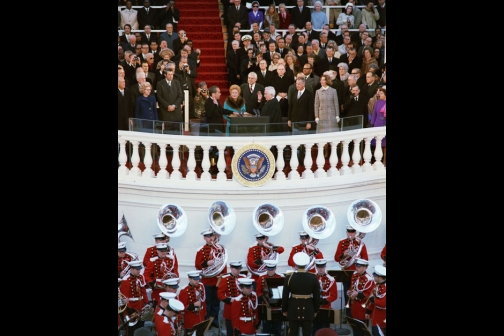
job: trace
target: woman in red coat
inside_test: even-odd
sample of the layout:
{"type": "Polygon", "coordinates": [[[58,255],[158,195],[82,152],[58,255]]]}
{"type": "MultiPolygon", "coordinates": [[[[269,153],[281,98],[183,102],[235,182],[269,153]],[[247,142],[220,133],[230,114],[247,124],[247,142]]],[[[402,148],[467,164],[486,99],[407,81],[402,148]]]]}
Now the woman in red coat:
{"type": "Polygon", "coordinates": [[[288,29],[289,26],[291,22],[290,14],[287,10],[285,4],[284,5],[283,3],[279,5],[279,15],[278,13],[279,19],[279,25],[278,29],[288,29]]]}

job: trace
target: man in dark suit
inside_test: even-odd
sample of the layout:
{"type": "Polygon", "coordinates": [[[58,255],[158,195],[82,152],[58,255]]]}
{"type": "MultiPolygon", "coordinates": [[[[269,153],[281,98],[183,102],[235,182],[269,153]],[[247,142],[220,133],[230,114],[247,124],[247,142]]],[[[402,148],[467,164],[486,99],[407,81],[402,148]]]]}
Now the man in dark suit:
{"type": "Polygon", "coordinates": [[[240,75],[240,56],[241,51],[239,43],[236,39],[232,43],[232,50],[228,50],[226,54],[226,64],[228,71],[228,79],[230,87],[232,84],[241,85],[242,81],[240,75]]]}
{"type": "Polygon", "coordinates": [[[227,15],[228,23],[228,31],[232,31],[235,25],[239,25],[241,30],[245,29],[249,29],[248,22],[248,11],[245,5],[241,4],[242,0],[234,0],[234,6],[229,6],[227,15]]]}
{"type": "Polygon", "coordinates": [[[281,99],[279,101],[282,113],[282,118],[287,119],[283,121],[288,121],[288,114],[289,104],[287,99],[289,86],[290,86],[294,79],[293,75],[286,73],[286,69],[285,65],[281,64],[277,66],[277,75],[273,77],[272,85],[275,89],[277,97],[278,95],[281,99]]]}
{"type": "MultiPolygon", "coordinates": [[[[145,27],[145,26],[150,24],[151,28],[157,24],[158,24],[158,16],[157,9],[150,8],[150,0],[145,0],[143,1],[144,7],[140,8],[137,9],[138,13],[137,14],[137,18],[139,25],[139,27],[145,27]]],[[[142,41],[145,42],[145,41],[142,37],[142,41]]]]}
{"type": "Polygon", "coordinates": [[[366,94],[369,98],[373,97],[376,93],[379,86],[376,77],[375,73],[371,71],[368,71],[365,75],[366,84],[365,87],[366,94]]]}
{"type": "Polygon", "coordinates": [[[276,42],[268,42],[270,43],[266,44],[268,50],[264,53],[263,54],[263,59],[267,61],[268,67],[271,63],[274,55],[277,51],[276,50],[276,42]]]}
{"type": "Polygon", "coordinates": [[[283,37],[278,39],[278,48],[276,48],[276,51],[280,53],[282,58],[286,55],[289,49],[285,47],[285,37],[284,39],[283,37]]]}
{"type": "MultiPolygon", "coordinates": [[[[360,89],[359,85],[355,85],[355,86],[351,88],[351,92],[352,96],[348,97],[348,98],[343,104],[343,117],[347,118],[349,117],[362,116],[362,123],[363,127],[367,127],[368,121],[368,107],[367,107],[369,99],[370,98],[365,91],[360,89]]],[[[349,126],[352,125],[360,125],[361,120],[357,118],[353,118],[348,120],[344,123],[349,126]]]]}
{"type": "Polygon", "coordinates": [[[166,8],[159,8],[158,11],[158,20],[160,29],[165,29],[166,25],[169,23],[171,23],[175,32],[178,30],[178,23],[177,23],[180,19],[180,13],[179,9],[175,8],[175,6],[174,1],[166,1],[166,8]]]}
{"type": "MultiPolygon", "coordinates": [[[[209,124],[208,131],[208,135],[214,136],[217,135],[222,135],[225,131],[225,127],[223,121],[223,116],[225,112],[222,106],[220,106],[219,99],[221,95],[219,86],[214,85],[209,88],[209,92],[210,96],[206,101],[204,106],[207,119],[207,121],[209,124]]],[[[200,132],[200,135],[204,135],[205,133],[200,132]]],[[[231,7],[230,11],[233,9],[231,7]]]]}
{"type": "Polygon", "coordinates": [[[305,88],[305,78],[298,78],[296,81],[296,88],[298,92],[293,95],[292,99],[289,99],[288,106],[288,126],[292,127],[293,135],[298,134],[302,134],[313,133],[315,128],[314,126],[315,122],[314,111],[314,93],[311,91],[305,88]]]}
{"type": "Polygon", "coordinates": [[[118,130],[129,130],[129,118],[134,118],[134,112],[135,106],[132,93],[129,88],[126,88],[125,84],[125,79],[119,76],[118,79],[118,130]]]}
{"type": "Polygon", "coordinates": [[[259,107],[260,102],[262,97],[262,93],[264,92],[264,86],[257,83],[257,76],[256,72],[249,72],[247,78],[247,83],[243,83],[239,86],[241,90],[240,95],[244,98],[247,112],[254,115],[257,114],[253,110],[259,107]],[[261,93],[259,99],[258,96],[259,92],[261,93]]]}
{"type": "Polygon", "coordinates": [[[307,21],[311,21],[311,12],[309,8],[304,5],[304,1],[302,0],[297,0],[297,6],[290,9],[291,19],[291,23],[295,24],[297,28],[301,29],[305,28],[305,25],[307,21]]]}
{"type": "Polygon", "coordinates": [[[305,271],[304,267],[309,263],[310,259],[306,253],[299,252],[294,255],[293,260],[296,265],[297,271],[285,277],[282,296],[282,314],[287,317],[289,324],[289,336],[294,336],[299,335],[299,328],[302,328],[302,332],[303,336],[312,335],[312,329],[313,321],[319,309],[320,303],[320,286],[316,275],[305,271]]]}
{"type": "Polygon", "coordinates": [[[320,33],[314,30],[313,30],[311,21],[307,21],[305,25],[306,32],[308,37],[308,41],[310,41],[310,42],[314,39],[318,39],[320,33]]]}
{"type": "Polygon", "coordinates": [[[275,135],[279,135],[283,128],[282,122],[281,111],[280,105],[278,101],[275,97],[276,93],[274,87],[270,86],[266,86],[264,89],[264,99],[262,99],[259,107],[261,116],[269,116],[269,121],[270,125],[269,130],[270,134],[275,135]]]}
{"type": "Polygon", "coordinates": [[[146,43],[150,46],[152,41],[153,41],[157,42],[158,40],[156,33],[151,33],[152,27],[153,26],[148,24],[144,26],[144,32],[141,33],[141,39],[142,43],[146,43]]]}
{"type": "Polygon", "coordinates": [[[174,72],[170,69],[165,70],[165,80],[158,81],[156,95],[159,107],[159,120],[164,121],[170,121],[177,122],[167,128],[170,130],[177,131],[181,128],[179,123],[183,122],[183,117],[181,109],[181,105],[184,98],[180,83],[176,80],[174,80],[174,72]]]}
{"type": "Polygon", "coordinates": [[[338,72],[338,66],[337,66],[340,61],[338,58],[334,57],[334,53],[335,53],[334,49],[332,46],[328,46],[325,51],[326,51],[326,58],[321,59],[319,63],[319,71],[322,75],[325,71],[331,70],[335,70],[337,74],[338,72]]]}
{"type": "MultiPolygon", "coordinates": [[[[323,26],[323,30],[326,30],[327,32],[328,41],[331,40],[335,41],[339,39],[338,38],[335,33],[331,30],[329,24],[324,24],[323,26]]],[[[341,43],[337,43],[338,45],[342,43],[341,41],[341,43]]]]}
{"type": "Polygon", "coordinates": [[[264,59],[259,62],[259,66],[260,70],[255,72],[257,75],[257,83],[262,85],[265,86],[270,85],[272,84],[272,80],[275,75],[273,72],[268,70],[268,65],[265,59],[264,59]]]}
{"type": "Polygon", "coordinates": [[[195,79],[198,75],[195,64],[189,60],[187,55],[187,51],[182,50],[182,55],[177,65],[175,73],[175,77],[181,82],[182,86],[182,90],[189,90],[189,111],[194,111],[194,97],[196,94],[196,90],[195,79]]]}

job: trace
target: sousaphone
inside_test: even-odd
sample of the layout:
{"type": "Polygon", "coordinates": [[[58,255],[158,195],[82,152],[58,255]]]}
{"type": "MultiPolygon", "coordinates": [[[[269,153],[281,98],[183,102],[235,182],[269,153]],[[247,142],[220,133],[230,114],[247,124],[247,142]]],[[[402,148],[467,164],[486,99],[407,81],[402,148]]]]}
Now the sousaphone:
{"type": "Polygon", "coordinates": [[[120,238],[124,235],[128,236],[129,237],[134,241],[133,237],[126,220],[124,214],[123,215],[121,220],[118,224],[118,243],[120,242],[120,238]]]}
{"type": "MultiPolygon", "coordinates": [[[[335,218],[331,210],[324,206],[320,205],[316,205],[308,208],[304,213],[302,219],[302,223],[304,230],[311,236],[311,241],[307,245],[315,246],[320,239],[324,239],[330,236],[334,231],[336,224],[335,218]]],[[[310,262],[305,266],[305,270],[312,269],[315,261],[315,256],[318,252],[316,248],[310,253],[306,251],[310,258],[310,262]]]]}
{"type": "Polygon", "coordinates": [[[229,234],[233,231],[236,224],[236,215],[234,209],[225,202],[223,201],[215,201],[210,207],[208,211],[208,221],[216,236],[213,244],[216,250],[213,256],[214,264],[204,269],[201,274],[202,276],[207,278],[216,276],[221,273],[224,268],[227,265],[228,255],[226,247],[218,243],[220,236],[229,234]]]}
{"type": "MultiPolygon", "coordinates": [[[[339,263],[343,268],[347,268],[353,264],[357,258],[360,258],[360,253],[364,245],[362,241],[366,234],[375,230],[376,230],[381,223],[382,219],[382,213],[380,208],[374,201],[367,199],[358,199],[350,205],[347,211],[347,218],[350,226],[352,226],[358,233],[355,238],[360,243],[358,248],[350,249],[349,254],[346,258],[342,259],[339,263]]],[[[349,247],[353,247],[352,243],[349,247]]]]}
{"type": "MultiPolygon", "coordinates": [[[[262,234],[269,237],[278,234],[283,229],[284,223],[284,216],[281,210],[274,205],[267,203],[256,206],[252,214],[252,221],[255,228],[262,234]]],[[[271,248],[266,260],[278,260],[278,253],[271,242],[264,242],[263,246],[271,248]]],[[[257,268],[252,267],[247,264],[247,267],[250,272],[258,276],[261,276],[267,273],[265,262],[257,268]]]]}
{"type": "Polygon", "coordinates": [[[185,211],[180,207],[174,204],[167,204],[162,206],[159,210],[157,220],[157,224],[158,226],[164,234],[170,237],[179,237],[186,231],[188,223],[187,217],[185,211]]]}

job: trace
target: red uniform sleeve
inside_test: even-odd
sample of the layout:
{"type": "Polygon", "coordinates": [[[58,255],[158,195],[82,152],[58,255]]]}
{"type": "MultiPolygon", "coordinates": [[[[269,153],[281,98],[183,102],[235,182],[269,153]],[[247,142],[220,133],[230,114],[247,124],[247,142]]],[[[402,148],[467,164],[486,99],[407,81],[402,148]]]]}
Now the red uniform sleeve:
{"type": "Polygon", "coordinates": [[[336,278],[334,282],[332,285],[329,289],[328,293],[329,295],[326,299],[327,301],[332,302],[336,300],[338,298],[337,287],[336,278]]]}
{"type": "MultiPolygon", "coordinates": [[[[146,289],[147,285],[146,283],[146,286],[142,286],[141,288],[142,288],[141,292],[142,291],[143,300],[142,300],[144,304],[146,304],[150,301],[149,300],[146,289]]],[[[144,280],[145,282],[145,278],[144,276],[144,280]]]]}
{"type": "Polygon", "coordinates": [[[247,263],[250,268],[255,269],[261,265],[258,265],[254,262],[257,260],[254,256],[254,252],[255,246],[253,246],[248,249],[247,259],[247,263]]]}
{"type": "Polygon", "coordinates": [[[341,255],[343,255],[342,246],[343,245],[341,240],[340,240],[337,247],[334,257],[334,260],[338,262],[340,262],[342,260],[341,255]]]}
{"type": "Polygon", "coordinates": [[[202,264],[204,260],[202,251],[199,249],[196,254],[195,261],[195,268],[198,270],[202,270],[202,264]]]}
{"type": "Polygon", "coordinates": [[[146,267],[152,256],[152,251],[153,247],[151,246],[152,247],[148,247],[144,255],[143,262],[143,266],[146,267]]]}
{"type": "Polygon", "coordinates": [[[178,268],[178,260],[176,254],[174,254],[174,266],[172,270],[172,272],[176,274],[178,278],[179,277],[180,279],[178,268]]]}
{"type": "Polygon", "coordinates": [[[230,304],[232,305],[231,314],[231,323],[233,327],[239,329],[240,321],[241,309],[241,305],[240,301],[234,301],[230,304]]]}
{"type": "Polygon", "coordinates": [[[291,250],[288,261],[288,265],[292,267],[295,267],[296,266],[293,260],[293,257],[296,252],[296,246],[294,246],[291,250]]]}
{"type": "Polygon", "coordinates": [[[218,287],[217,295],[219,300],[221,301],[227,298],[227,278],[221,278],[221,280],[218,287]]]}
{"type": "Polygon", "coordinates": [[[181,301],[184,305],[184,311],[186,311],[189,305],[188,295],[186,290],[184,289],[182,289],[179,294],[179,301],[181,301]]]}
{"type": "Polygon", "coordinates": [[[147,263],[146,267],[145,265],[145,270],[143,274],[145,278],[147,283],[149,283],[153,281],[155,281],[154,274],[154,266],[155,268],[154,262],[153,262],[149,260],[147,263]]]}
{"type": "Polygon", "coordinates": [[[385,244],[381,252],[381,256],[380,254],[382,260],[385,261],[386,261],[386,244],[385,244]]]}

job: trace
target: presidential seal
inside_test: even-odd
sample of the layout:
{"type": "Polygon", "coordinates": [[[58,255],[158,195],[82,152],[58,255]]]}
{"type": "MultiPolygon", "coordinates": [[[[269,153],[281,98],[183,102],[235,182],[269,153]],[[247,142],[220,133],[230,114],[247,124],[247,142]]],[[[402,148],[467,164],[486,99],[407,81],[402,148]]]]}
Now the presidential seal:
{"type": "Polygon", "coordinates": [[[275,160],[271,151],[267,148],[258,144],[251,144],[243,147],[234,153],[233,159],[231,165],[234,178],[243,185],[250,187],[256,187],[262,185],[271,179],[275,171],[275,160]]]}

